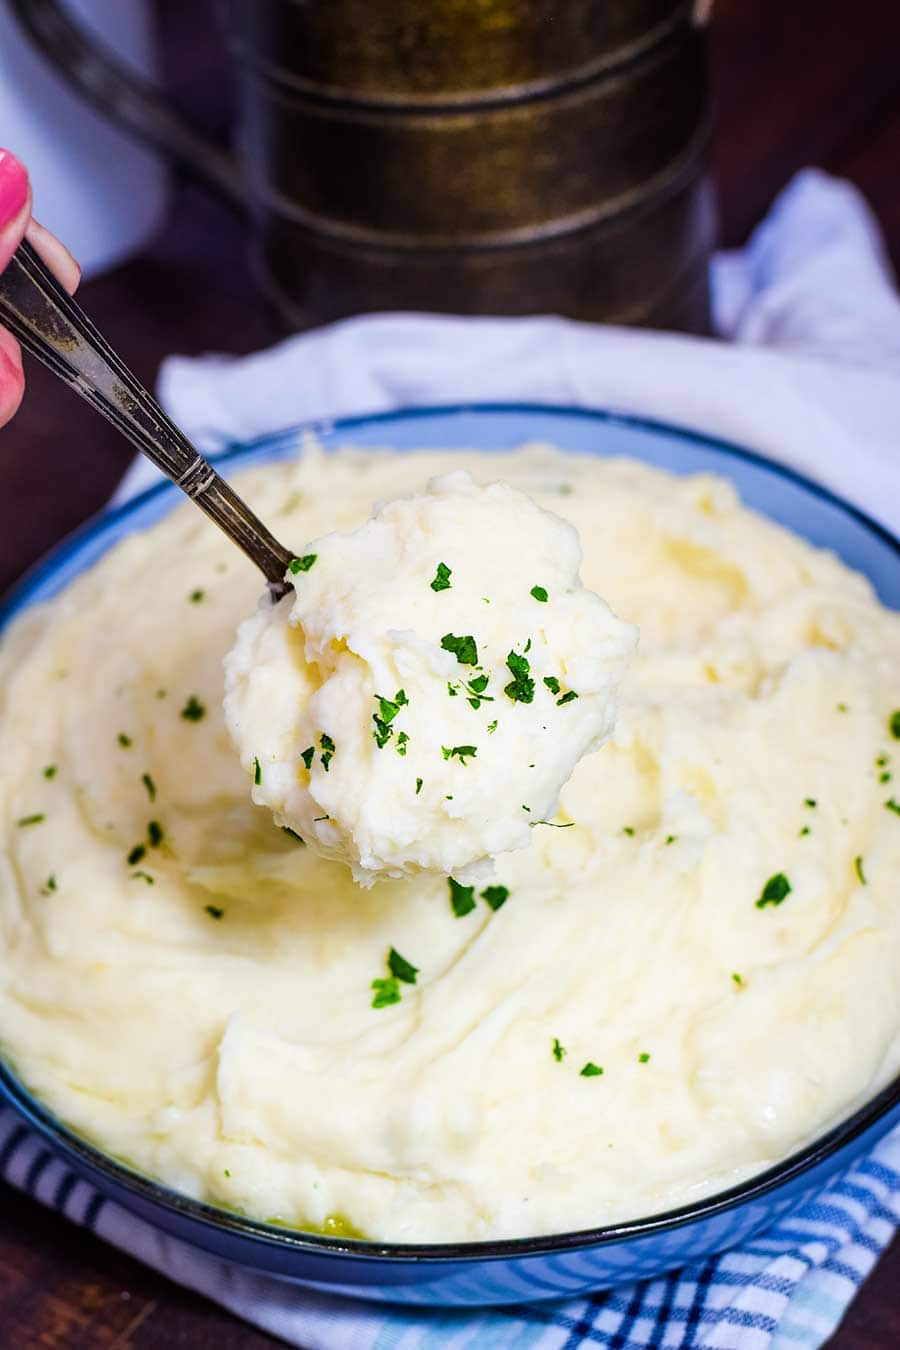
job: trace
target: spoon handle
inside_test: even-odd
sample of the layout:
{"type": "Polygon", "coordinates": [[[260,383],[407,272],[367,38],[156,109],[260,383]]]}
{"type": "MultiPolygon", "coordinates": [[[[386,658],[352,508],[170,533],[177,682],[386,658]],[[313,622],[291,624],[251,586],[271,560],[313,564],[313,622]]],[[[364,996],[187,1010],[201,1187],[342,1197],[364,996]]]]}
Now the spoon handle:
{"type": "Polygon", "coordinates": [[[0,277],[0,322],[16,337],[24,348],[68,384],[121,432],[211,518],[262,571],[276,599],[290,588],[283,579],[293,554],[282,546],[170,419],[110,347],[75,300],[65,290],[27,241],[23,241],[0,277]]]}

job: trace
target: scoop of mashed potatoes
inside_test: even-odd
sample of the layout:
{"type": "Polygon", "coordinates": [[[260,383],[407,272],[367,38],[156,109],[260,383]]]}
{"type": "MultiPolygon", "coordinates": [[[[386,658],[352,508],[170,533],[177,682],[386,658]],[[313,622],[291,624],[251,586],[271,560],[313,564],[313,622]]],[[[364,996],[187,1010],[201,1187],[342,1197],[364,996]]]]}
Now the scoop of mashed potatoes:
{"type": "MultiPolygon", "coordinates": [[[[641,464],[533,447],[513,453],[315,451],[241,475],[237,485],[280,537],[300,541],[365,525],[374,505],[462,467],[483,484],[502,478],[579,529],[584,582],[641,629],[641,644],[621,683],[617,727],[601,752],[583,757],[561,792],[557,825],[535,825],[528,847],[500,855],[489,885],[421,872],[360,889],[346,866],[320,857],[255,806],[223,718],[222,661],[259,596],[258,573],[191,504],[121,543],[51,602],[20,615],[0,641],[0,1029],[3,1054],[49,1109],[110,1153],[183,1192],[263,1220],[387,1241],[447,1242],[558,1233],[651,1215],[720,1190],[762,1170],[844,1118],[900,1070],[900,617],[880,604],[866,578],[742,505],[728,482],[705,475],[678,477],[641,464]]],[[[523,556],[512,561],[526,589],[545,583],[523,556]]]]}
{"type": "Polygon", "coordinates": [[[226,660],[225,717],[253,783],[252,798],[324,856],[349,864],[358,883],[425,869],[467,877],[470,865],[528,844],[532,826],[556,814],[560,789],[583,754],[599,747],[613,730],[617,686],[638,635],[579,581],[581,550],[575,528],[503,482],[480,487],[462,470],[432,480],[425,492],[383,504],[363,527],[318,538],[290,567],[296,591],[273,606],[267,599],[241,627],[236,646],[226,660]]]}

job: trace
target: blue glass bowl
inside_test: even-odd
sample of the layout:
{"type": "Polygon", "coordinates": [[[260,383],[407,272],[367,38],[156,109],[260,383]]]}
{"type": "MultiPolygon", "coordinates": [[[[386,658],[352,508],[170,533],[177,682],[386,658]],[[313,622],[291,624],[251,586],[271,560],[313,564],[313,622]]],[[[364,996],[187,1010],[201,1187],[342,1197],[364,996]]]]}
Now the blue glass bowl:
{"type": "MultiPolygon", "coordinates": [[[[0,1064],[0,1093],[54,1149],[101,1192],[160,1228],[223,1258],[316,1287],[352,1296],[411,1304],[454,1306],[500,1304],[576,1295],[647,1277],[703,1259],[744,1241],[798,1207],[865,1152],[900,1119],[900,1081],[893,1083],[841,1124],[774,1167],[737,1186],[677,1210],[586,1231],[513,1240],[455,1244],[402,1245],[302,1234],[245,1218],[190,1199],[128,1169],[77,1137],[33,1098],[9,1069],[0,1064]]],[[[686,430],[608,413],[528,405],[481,405],[404,411],[297,428],[226,452],[218,462],[228,473],[295,454],[303,430],[314,429],[327,448],[347,443],[359,447],[512,449],[524,441],[547,440],[569,451],[631,456],[680,474],[713,471],[732,480],[745,502],[820,546],[827,547],[870,578],[884,603],[900,609],[900,542],[860,512],[813,483],[746,450],[686,430]]],[[[182,499],[176,488],[163,483],[125,505],[99,516],[70,537],[28,575],[0,610],[0,628],[25,607],[56,594],[123,537],[158,520],[182,499]]]]}

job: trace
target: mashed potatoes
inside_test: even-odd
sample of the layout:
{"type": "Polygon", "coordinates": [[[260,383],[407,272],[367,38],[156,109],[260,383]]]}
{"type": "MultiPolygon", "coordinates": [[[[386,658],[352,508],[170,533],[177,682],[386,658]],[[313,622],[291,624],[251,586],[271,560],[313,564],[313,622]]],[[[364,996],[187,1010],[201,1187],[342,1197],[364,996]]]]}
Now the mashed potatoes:
{"type": "MultiPolygon", "coordinates": [[[[697,1198],[765,1167],[851,1110],[900,1067],[900,716],[900,618],[878,606],[865,579],[741,507],[727,483],[532,448],[509,456],[317,454],[247,474],[239,484],[280,537],[301,542],[364,524],[375,501],[421,489],[430,477],[464,467],[481,484],[502,478],[577,526],[584,548],[583,581],[641,629],[641,647],[623,683],[618,728],[602,751],[584,758],[562,791],[554,825],[534,825],[528,848],[503,855],[489,887],[423,874],[358,889],[345,866],[321,859],[253,803],[222,717],[222,660],[259,593],[258,575],[191,506],[122,545],[54,602],[17,620],[0,646],[0,1041],[26,1082],[63,1118],[114,1154],[188,1192],[259,1217],[385,1239],[451,1240],[547,1233],[639,1216],[697,1198]]],[[[540,584],[524,559],[521,580],[540,584]]]]}
{"type": "Polygon", "coordinates": [[[236,647],[226,660],[225,717],[253,783],[253,798],[324,856],[350,864],[356,881],[368,885],[381,876],[432,870],[470,880],[469,866],[529,843],[531,827],[556,813],[560,789],[585,751],[597,749],[613,729],[617,684],[636,644],[637,633],[578,581],[581,551],[574,528],[503,482],[480,488],[465,471],[433,479],[426,491],[386,503],[363,527],[314,540],[292,566],[295,591],[275,606],[267,599],[241,627],[236,647]]]}

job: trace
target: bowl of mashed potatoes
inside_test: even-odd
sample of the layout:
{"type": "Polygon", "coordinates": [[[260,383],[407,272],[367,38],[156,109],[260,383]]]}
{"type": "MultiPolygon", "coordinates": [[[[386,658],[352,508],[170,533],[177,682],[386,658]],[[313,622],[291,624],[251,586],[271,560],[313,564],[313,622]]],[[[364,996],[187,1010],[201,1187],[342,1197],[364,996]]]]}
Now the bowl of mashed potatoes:
{"type": "MultiPolygon", "coordinates": [[[[374,508],[464,470],[476,484],[504,483],[578,530],[582,581],[640,634],[605,745],[582,759],[551,805],[535,797],[520,739],[496,779],[528,822],[488,875],[426,870],[356,879],[337,853],[325,857],[277,814],[286,799],[278,745],[238,752],[226,721],[224,659],[231,650],[231,691],[249,668],[234,640],[262,590],[252,566],[167,484],[101,517],[61,546],[5,604],[0,641],[0,749],[5,767],[0,814],[0,1091],[99,1191],[170,1231],[232,1260],[361,1296],[422,1303],[487,1304],[572,1294],[654,1274],[725,1249],[788,1212],[900,1118],[900,545],[877,525],[816,486],[750,453],[678,429],[597,413],[519,406],[420,410],[285,434],[222,457],[241,492],[290,547],[363,525],[374,508]]],[[[447,679],[447,715],[472,727],[462,748],[501,746],[512,696],[479,680],[474,663],[447,679]]],[[[420,796],[428,776],[409,728],[440,725],[443,704],[417,725],[393,689],[384,689],[380,725],[392,793],[420,796]]],[[[539,652],[550,562],[536,546],[509,555],[508,572],[531,600],[517,652],[539,652]]],[[[444,820],[470,789],[472,756],[448,755],[432,769],[444,820]]],[[[342,703],[330,704],[328,743],[311,745],[323,793],[341,756],[342,703]]],[[[535,667],[552,737],[579,690],[535,667]]],[[[488,642],[493,560],[463,636],[488,642]]],[[[432,577],[479,567],[442,547],[432,577]]],[[[302,795],[304,830],[325,826],[302,795]]],[[[535,676],[516,664],[509,685],[535,676]]]]}

